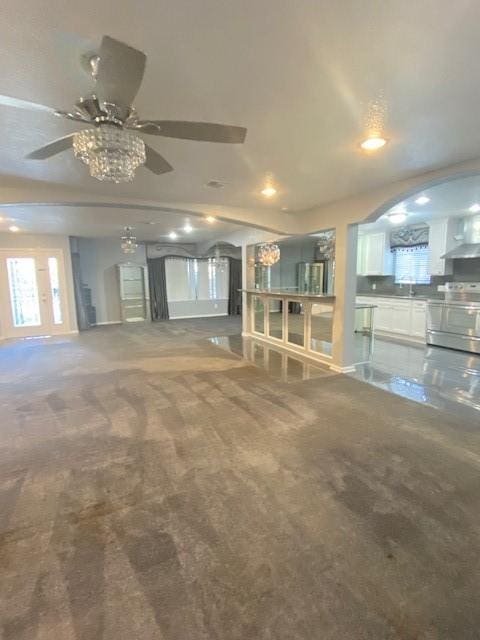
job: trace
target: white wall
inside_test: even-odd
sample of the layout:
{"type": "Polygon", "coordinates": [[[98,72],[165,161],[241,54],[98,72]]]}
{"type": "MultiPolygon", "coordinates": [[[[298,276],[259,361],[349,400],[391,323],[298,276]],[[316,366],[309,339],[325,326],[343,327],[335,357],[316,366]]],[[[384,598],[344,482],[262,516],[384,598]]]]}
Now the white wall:
{"type": "Polygon", "coordinates": [[[69,239],[67,236],[53,235],[38,235],[7,233],[0,233],[0,248],[5,249],[56,249],[62,250],[64,258],[66,286],[67,288],[66,294],[68,310],[66,331],[77,331],[77,326],[76,311],[74,294],[71,257],[69,239]]]}
{"type": "Polygon", "coordinates": [[[135,254],[127,255],[121,250],[119,238],[77,238],[73,240],[80,256],[81,275],[83,283],[91,289],[92,295],[92,304],[96,307],[97,323],[121,322],[120,292],[116,265],[121,263],[130,262],[141,264],[146,264],[146,253],[144,245],[139,245],[135,254]]]}

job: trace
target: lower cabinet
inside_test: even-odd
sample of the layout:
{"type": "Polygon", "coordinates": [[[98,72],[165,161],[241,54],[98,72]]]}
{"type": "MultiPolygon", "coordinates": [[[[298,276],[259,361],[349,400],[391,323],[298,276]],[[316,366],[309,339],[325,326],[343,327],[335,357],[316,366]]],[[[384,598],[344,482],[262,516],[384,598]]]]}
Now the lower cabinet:
{"type": "Polygon", "coordinates": [[[362,296],[357,298],[357,302],[362,303],[375,305],[374,316],[374,329],[376,332],[409,337],[416,340],[420,339],[425,340],[426,334],[426,303],[423,301],[383,297],[366,297],[362,296]]]}
{"type": "Polygon", "coordinates": [[[404,335],[411,335],[411,301],[394,301],[392,305],[392,319],[390,329],[385,330],[404,335]]]}
{"type": "Polygon", "coordinates": [[[382,300],[381,302],[374,302],[377,304],[377,308],[374,313],[374,329],[379,330],[388,331],[392,324],[393,314],[393,310],[391,304],[387,303],[388,302],[382,300]]]}
{"type": "Polygon", "coordinates": [[[419,337],[425,339],[426,331],[426,306],[425,302],[412,302],[411,317],[411,334],[416,337],[419,337]]]}

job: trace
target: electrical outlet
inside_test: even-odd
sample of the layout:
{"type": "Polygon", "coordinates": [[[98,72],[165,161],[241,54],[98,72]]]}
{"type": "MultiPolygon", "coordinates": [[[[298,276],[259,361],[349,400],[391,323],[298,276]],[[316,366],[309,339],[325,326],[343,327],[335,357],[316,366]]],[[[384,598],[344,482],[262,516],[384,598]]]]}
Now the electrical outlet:
{"type": "Polygon", "coordinates": [[[376,283],[372,283],[372,290],[376,290],[376,283]]]}

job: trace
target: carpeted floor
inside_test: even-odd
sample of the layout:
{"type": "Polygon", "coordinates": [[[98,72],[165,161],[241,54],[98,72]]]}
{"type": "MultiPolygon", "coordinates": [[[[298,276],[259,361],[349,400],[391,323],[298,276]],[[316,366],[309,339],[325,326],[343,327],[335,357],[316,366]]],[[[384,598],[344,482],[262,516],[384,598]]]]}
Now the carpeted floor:
{"type": "Polygon", "coordinates": [[[206,339],[210,336],[239,333],[239,320],[228,318],[99,328],[75,338],[9,343],[0,347],[0,636],[1,640],[469,640],[480,638],[480,425],[408,401],[348,377],[331,375],[286,385],[206,339]]]}

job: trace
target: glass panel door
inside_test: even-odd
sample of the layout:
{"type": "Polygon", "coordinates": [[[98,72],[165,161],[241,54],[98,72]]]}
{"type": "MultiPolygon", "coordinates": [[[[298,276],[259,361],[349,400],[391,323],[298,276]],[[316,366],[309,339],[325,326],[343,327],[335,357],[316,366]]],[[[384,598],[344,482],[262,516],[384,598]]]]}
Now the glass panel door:
{"type": "Polygon", "coordinates": [[[19,257],[17,258],[7,258],[7,265],[10,299],[13,324],[14,328],[29,327],[37,327],[42,324],[41,320],[39,300],[39,294],[36,273],[36,265],[34,257],[19,257]]]}
{"type": "Polygon", "coordinates": [[[26,250],[0,250],[0,328],[2,337],[19,337],[47,335],[64,331],[66,307],[65,302],[65,281],[63,257],[61,251],[26,250]]]}

